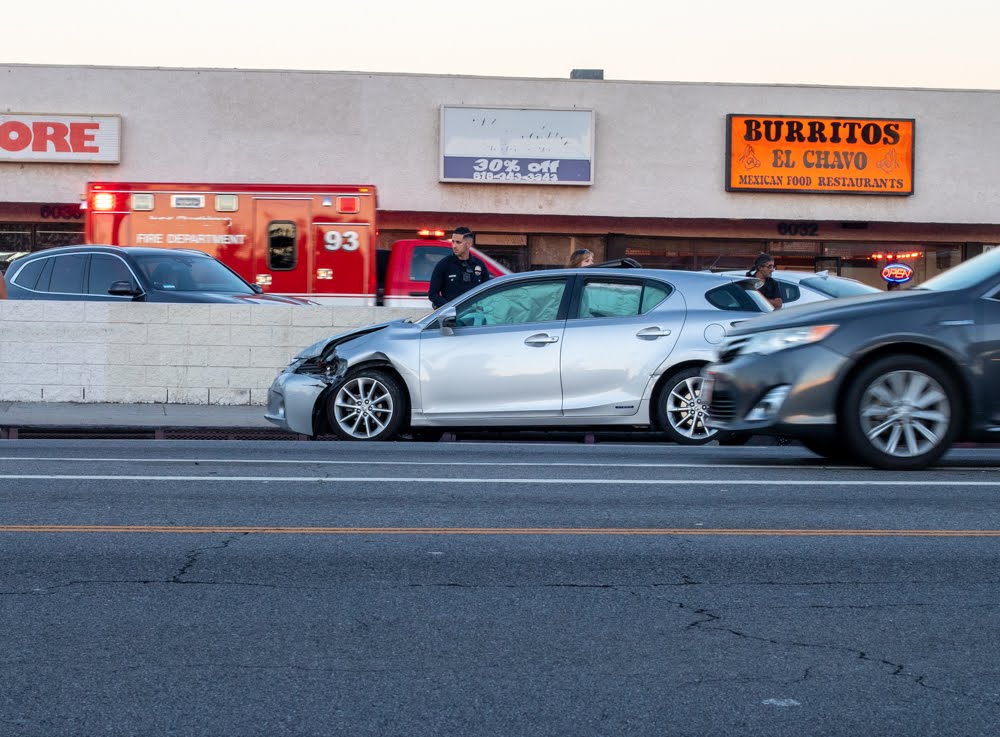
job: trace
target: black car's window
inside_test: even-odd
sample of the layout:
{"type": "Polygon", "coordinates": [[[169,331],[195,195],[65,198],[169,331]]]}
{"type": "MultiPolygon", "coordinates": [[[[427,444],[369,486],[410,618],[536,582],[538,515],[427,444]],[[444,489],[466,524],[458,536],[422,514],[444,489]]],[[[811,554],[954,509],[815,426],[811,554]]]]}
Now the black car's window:
{"type": "Polygon", "coordinates": [[[801,295],[801,291],[797,285],[775,279],[779,289],[779,294],[784,305],[795,301],[799,299],[801,295]]]}
{"type": "Polygon", "coordinates": [[[117,281],[128,281],[134,290],[136,287],[135,280],[130,270],[123,260],[115,256],[104,254],[94,254],[91,259],[90,271],[88,281],[88,293],[95,295],[107,295],[113,283],[117,281]]]}
{"type": "Polygon", "coordinates": [[[25,264],[13,277],[12,282],[21,288],[32,290],[36,289],[36,284],[40,275],[49,259],[36,259],[25,264]]]}
{"type": "Polygon", "coordinates": [[[665,299],[672,292],[669,286],[658,282],[635,280],[588,278],[583,285],[576,314],[577,318],[592,318],[636,316],[647,312],[665,299]]]}
{"type": "Polygon", "coordinates": [[[561,279],[508,284],[494,288],[458,306],[456,324],[461,327],[503,325],[550,321],[558,319],[559,309],[565,291],[566,279],[561,279]]]}
{"type": "Polygon", "coordinates": [[[40,292],[45,292],[49,291],[50,278],[52,273],[55,260],[54,258],[45,258],[43,266],[35,285],[35,289],[40,292]]]}
{"type": "Polygon", "coordinates": [[[80,294],[85,293],[84,278],[88,254],[69,254],[52,258],[53,263],[50,281],[48,289],[49,293],[80,294]]]}
{"type": "Polygon", "coordinates": [[[165,251],[161,254],[134,256],[135,260],[140,269],[152,284],[154,289],[166,291],[190,291],[243,294],[252,294],[253,290],[245,281],[219,261],[199,254],[184,255],[165,251]]]}
{"type": "Polygon", "coordinates": [[[754,312],[762,311],[759,303],[755,301],[747,292],[737,284],[729,283],[709,290],[705,295],[707,301],[714,306],[723,310],[754,312]]]}

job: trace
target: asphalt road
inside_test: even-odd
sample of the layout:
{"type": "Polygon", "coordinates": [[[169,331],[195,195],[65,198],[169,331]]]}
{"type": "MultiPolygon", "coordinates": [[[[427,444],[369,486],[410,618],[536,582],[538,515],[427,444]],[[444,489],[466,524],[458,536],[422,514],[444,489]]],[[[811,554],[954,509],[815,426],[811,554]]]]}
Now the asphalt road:
{"type": "Polygon", "coordinates": [[[798,446],[680,448],[669,445],[458,443],[363,445],[344,443],[115,441],[4,441],[0,451],[0,735],[484,735],[767,735],[993,735],[1000,716],[1000,473],[1000,449],[955,449],[936,470],[897,475],[860,468],[830,467],[798,446]]]}

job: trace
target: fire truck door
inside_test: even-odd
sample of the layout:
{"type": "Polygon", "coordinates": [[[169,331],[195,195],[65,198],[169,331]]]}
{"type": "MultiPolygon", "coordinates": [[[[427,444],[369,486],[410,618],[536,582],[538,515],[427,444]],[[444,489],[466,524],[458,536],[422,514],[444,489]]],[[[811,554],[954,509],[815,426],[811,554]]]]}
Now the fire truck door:
{"type": "Polygon", "coordinates": [[[265,292],[292,294],[305,294],[313,291],[314,257],[310,242],[309,222],[312,203],[310,199],[295,199],[289,198],[273,199],[259,198],[254,201],[254,228],[252,266],[254,274],[250,280],[262,285],[265,292]]]}
{"type": "Polygon", "coordinates": [[[373,250],[370,241],[370,225],[362,223],[333,223],[315,222],[316,261],[313,275],[317,293],[335,295],[344,298],[361,298],[356,304],[373,304],[375,289],[375,267],[373,250]]]}

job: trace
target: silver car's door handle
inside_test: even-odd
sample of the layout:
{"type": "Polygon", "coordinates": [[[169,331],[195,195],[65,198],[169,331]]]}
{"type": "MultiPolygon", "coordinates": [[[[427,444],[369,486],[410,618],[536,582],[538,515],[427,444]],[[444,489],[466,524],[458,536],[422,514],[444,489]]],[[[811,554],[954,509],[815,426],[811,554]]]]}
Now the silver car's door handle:
{"type": "Polygon", "coordinates": [[[636,336],[640,338],[656,338],[669,336],[672,332],[668,329],[662,329],[658,327],[649,327],[641,330],[636,333],[636,336]]]}
{"type": "Polygon", "coordinates": [[[541,333],[530,336],[523,342],[528,345],[543,345],[557,342],[559,338],[555,336],[551,336],[545,333],[541,333]]]}

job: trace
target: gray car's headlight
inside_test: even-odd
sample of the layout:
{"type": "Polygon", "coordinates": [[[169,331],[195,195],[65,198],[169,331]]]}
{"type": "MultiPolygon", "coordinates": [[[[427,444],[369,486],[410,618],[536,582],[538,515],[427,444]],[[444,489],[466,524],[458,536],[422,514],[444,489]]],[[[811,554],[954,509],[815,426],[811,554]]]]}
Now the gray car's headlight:
{"type": "Polygon", "coordinates": [[[746,342],[741,347],[740,352],[746,354],[752,353],[766,355],[785,349],[817,342],[822,340],[832,333],[838,326],[834,324],[806,326],[764,332],[749,336],[746,342]]]}

